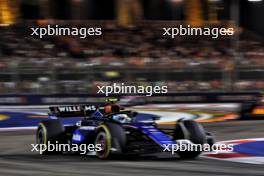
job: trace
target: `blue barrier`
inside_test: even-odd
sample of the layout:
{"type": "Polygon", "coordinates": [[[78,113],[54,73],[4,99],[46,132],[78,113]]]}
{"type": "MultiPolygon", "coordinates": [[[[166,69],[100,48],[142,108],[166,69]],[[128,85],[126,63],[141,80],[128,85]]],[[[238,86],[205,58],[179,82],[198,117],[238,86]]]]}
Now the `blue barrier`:
{"type": "MultiPolygon", "coordinates": [[[[123,101],[131,104],[146,103],[203,103],[207,102],[211,103],[216,102],[233,102],[235,103],[255,100],[262,95],[260,92],[215,92],[209,93],[193,92],[191,93],[187,92],[185,93],[177,93],[159,94],[155,94],[151,97],[147,97],[143,95],[113,94],[108,96],[120,97],[120,99],[124,99],[129,101],[123,101]]],[[[43,95],[17,95],[0,95],[0,105],[40,105],[63,104],[76,104],[97,103],[105,103],[105,96],[101,94],[65,94],[43,95]]]]}

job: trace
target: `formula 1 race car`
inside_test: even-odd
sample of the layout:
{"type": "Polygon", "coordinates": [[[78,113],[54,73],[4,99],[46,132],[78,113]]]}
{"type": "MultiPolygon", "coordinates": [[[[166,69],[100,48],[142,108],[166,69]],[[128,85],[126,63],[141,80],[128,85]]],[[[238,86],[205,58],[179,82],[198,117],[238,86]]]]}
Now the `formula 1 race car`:
{"type": "MultiPolygon", "coordinates": [[[[150,114],[146,114],[129,111],[121,110],[118,105],[113,105],[101,107],[93,105],[82,105],[78,106],[70,106],[50,107],[49,120],[42,121],[38,126],[36,138],[37,138],[37,144],[59,143],[66,144],[92,144],[96,145],[100,143],[101,149],[95,152],[87,153],[87,155],[96,155],[98,158],[105,159],[119,155],[131,155],[150,154],[164,151],[165,146],[167,146],[178,143],[180,141],[188,141],[194,144],[208,144],[212,145],[214,141],[212,135],[204,130],[202,126],[196,122],[191,120],[179,120],[174,128],[170,129],[165,129],[159,128],[155,121],[160,117],[150,114]],[[83,118],[73,125],[63,125],[62,119],[70,117],[81,117],[83,118]]],[[[176,153],[182,158],[196,158],[202,151],[180,151],[176,153]]],[[[47,151],[42,154],[50,154],[53,152],[47,151]]]]}
{"type": "Polygon", "coordinates": [[[243,102],[240,109],[240,119],[243,120],[263,120],[264,118],[264,101],[263,97],[260,97],[255,100],[251,101],[243,102]]]}

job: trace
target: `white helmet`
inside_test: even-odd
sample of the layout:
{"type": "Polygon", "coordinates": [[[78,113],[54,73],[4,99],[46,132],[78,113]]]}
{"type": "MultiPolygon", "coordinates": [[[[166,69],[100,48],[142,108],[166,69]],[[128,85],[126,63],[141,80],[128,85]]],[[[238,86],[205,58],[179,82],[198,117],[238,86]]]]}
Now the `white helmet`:
{"type": "Polygon", "coordinates": [[[113,115],[113,120],[115,120],[121,123],[130,123],[131,122],[131,118],[126,114],[115,114],[117,115],[113,115]]]}

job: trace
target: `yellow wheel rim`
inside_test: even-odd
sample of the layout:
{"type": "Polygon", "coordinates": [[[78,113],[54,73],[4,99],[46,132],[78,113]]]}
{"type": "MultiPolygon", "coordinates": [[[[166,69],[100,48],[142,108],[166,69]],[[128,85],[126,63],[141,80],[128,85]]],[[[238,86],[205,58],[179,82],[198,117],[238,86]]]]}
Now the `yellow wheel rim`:
{"type": "Polygon", "coordinates": [[[99,129],[103,129],[106,135],[106,150],[104,154],[102,155],[97,155],[98,157],[102,159],[106,159],[110,154],[111,150],[111,134],[109,128],[105,125],[100,125],[98,129],[101,130],[99,129]]]}

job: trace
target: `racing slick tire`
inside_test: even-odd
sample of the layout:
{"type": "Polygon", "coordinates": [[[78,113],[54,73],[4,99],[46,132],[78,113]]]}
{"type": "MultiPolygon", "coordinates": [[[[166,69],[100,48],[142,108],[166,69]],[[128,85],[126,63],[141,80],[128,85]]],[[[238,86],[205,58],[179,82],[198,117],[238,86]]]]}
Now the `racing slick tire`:
{"type": "MultiPolygon", "coordinates": [[[[50,119],[52,120],[48,120],[40,122],[38,128],[37,127],[36,139],[36,143],[40,145],[41,144],[47,145],[45,146],[48,147],[48,144],[52,144],[61,143],[65,142],[64,139],[65,130],[64,127],[60,121],[61,120],[55,119],[50,119]]],[[[51,151],[45,150],[42,154],[57,154],[61,152],[55,151],[51,151]]]]}
{"type": "Polygon", "coordinates": [[[117,156],[122,154],[125,152],[126,142],[126,137],[125,130],[119,125],[114,123],[106,122],[97,127],[99,128],[98,129],[96,133],[95,141],[95,145],[100,144],[101,144],[101,151],[96,151],[96,156],[101,159],[105,159],[114,158],[114,156],[117,156]]]}
{"type": "MultiPolygon", "coordinates": [[[[202,144],[202,145],[206,143],[206,133],[202,126],[198,123],[194,121],[190,120],[184,120],[177,123],[174,130],[174,134],[173,136],[174,140],[182,139],[186,139],[190,140],[193,144],[202,144]]],[[[189,159],[198,157],[201,152],[202,151],[178,151],[177,153],[181,158],[185,159],[189,159]]]]}

